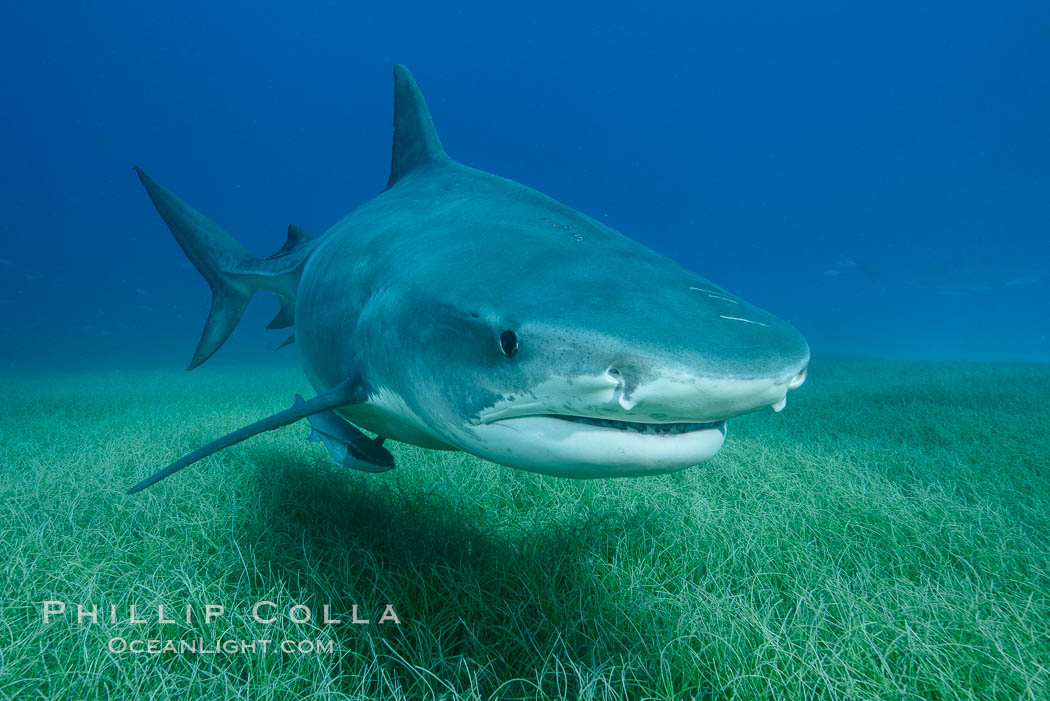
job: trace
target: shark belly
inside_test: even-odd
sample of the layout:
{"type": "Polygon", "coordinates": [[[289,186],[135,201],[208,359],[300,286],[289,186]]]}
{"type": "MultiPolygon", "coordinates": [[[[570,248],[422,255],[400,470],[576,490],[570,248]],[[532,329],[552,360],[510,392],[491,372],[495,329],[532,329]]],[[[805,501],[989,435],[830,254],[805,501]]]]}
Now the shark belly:
{"type": "Polygon", "coordinates": [[[411,411],[400,397],[386,390],[381,390],[374,397],[362,404],[344,408],[335,412],[351,423],[375,434],[398,441],[430,449],[456,451],[460,449],[449,444],[436,435],[411,411]]]}

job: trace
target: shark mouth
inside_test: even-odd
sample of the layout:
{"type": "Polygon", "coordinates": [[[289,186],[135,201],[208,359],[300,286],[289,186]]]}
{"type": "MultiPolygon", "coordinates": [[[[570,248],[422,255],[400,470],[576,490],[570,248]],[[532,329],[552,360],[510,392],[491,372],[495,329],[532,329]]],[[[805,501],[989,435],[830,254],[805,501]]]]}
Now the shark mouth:
{"type": "Polygon", "coordinates": [[[546,414],[543,417],[621,431],[631,432],[648,435],[674,435],[706,430],[716,429],[725,434],[725,421],[656,423],[628,421],[572,415],[546,414]]]}
{"type": "Polygon", "coordinates": [[[675,471],[695,465],[714,456],[722,446],[726,435],[726,421],[685,422],[628,421],[624,419],[537,412],[510,416],[476,424],[471,432],[472,443],[465,450],[495,462],[526,470],[564,477],[585,478],[641,476],[675,471]]]}

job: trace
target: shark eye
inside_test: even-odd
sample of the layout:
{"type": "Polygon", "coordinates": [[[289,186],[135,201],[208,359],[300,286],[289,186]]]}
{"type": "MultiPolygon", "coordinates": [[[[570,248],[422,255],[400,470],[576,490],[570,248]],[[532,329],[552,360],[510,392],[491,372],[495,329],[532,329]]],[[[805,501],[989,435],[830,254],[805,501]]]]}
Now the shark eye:
{"type": "Polygon", "coordinates": [[[501,333],[499,339],[501,349],[505,356],[512,357],[518,351],[519,343],[517,336],[513,331],[507,330],[501,333]]]}

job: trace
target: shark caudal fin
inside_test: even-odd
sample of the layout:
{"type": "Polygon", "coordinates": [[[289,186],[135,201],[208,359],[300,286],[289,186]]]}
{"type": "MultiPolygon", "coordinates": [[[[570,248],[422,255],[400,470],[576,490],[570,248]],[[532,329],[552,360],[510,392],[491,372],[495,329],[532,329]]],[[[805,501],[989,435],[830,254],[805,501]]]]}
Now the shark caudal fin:
{"type": "Polygon", "coordinates": [[[412,75],[405,66],[399,64],[394,67],[395,88],[394,105],[394,132],[390,175],[387,186],[387,190],[413,170],[432,164],[450,161],[440,142],[424,98],[412,75]]]}
{"type": "Polygon", "coordinates": [[[205,327],[188,369],[194,369],[214,354],[230,335],[244,312],[253,293],[259,289],[274,292],[280,303],[280,310],[268,327],[272,329],[290,327],[294,322],[294,302],[299,279],[307,258],[312,251],[315,240],[298,227],[289,226],[287,242],[276,253],[265,259],[256,258],[241,244],[223,229],[174,195],[139,168],[134,168],[139,178],[160,215],[191,262],[203,276],[212,290],[212,303],[205,327]]]}

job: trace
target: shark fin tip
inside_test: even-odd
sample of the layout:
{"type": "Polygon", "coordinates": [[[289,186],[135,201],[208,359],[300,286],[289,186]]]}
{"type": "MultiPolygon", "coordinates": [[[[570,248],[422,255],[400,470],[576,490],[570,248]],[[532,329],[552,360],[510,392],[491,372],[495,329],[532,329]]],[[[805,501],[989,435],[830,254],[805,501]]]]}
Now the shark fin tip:
{"type": "Polygon", "coordinates": [[[387,185],[388,189],[408,173],[431,163],[449,160],[440,142],[424,98],[411,72],[403,64],[396,64],[394,68],[394,133],[390,177],[387,185]]]}

